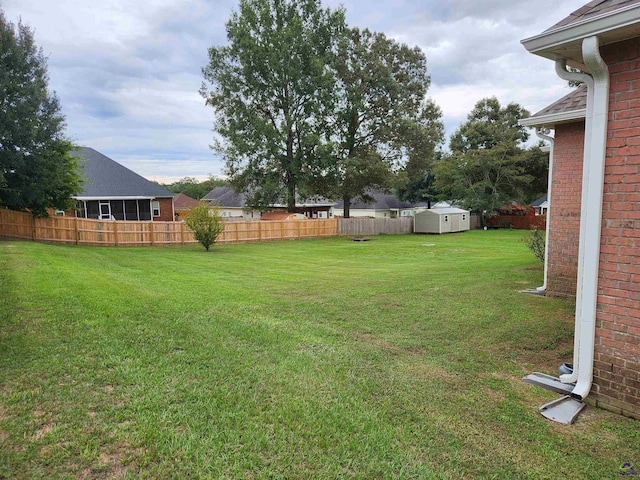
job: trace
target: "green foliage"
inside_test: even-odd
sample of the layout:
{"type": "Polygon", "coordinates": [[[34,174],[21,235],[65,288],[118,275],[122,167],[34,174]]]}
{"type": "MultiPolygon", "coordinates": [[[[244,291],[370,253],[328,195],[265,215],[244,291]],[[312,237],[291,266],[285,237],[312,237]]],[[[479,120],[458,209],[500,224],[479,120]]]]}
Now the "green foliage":
{"type": "Polygon", "coordinates": [[[214,148],[223,156],[232,183],[237,189],[247,191],[249,204],[257,208],[284,199],[290,211],[295,210],[296,193],[306,194],[305,187],[311,172],[328,152],[322,142],[329,137],[327,117],[335,108],[334,88],[336,79],[329,66],[336,48],[336,42],[345,26],[343,10],[322,9],[320,0],[241,0],[238,12],[233,13],[227,25],[228,45],[209,48],[210,62],[203,70],[205,80],[200,92],[216,113],[214,129],[219,136],[214,148]]]}
{"type": "Polygon", "coordinates": [[[485,223],[487,216],[503,205],[516,201],[520,203],[527,203],[538,197],[541,189],[546,190],[548,156],[537,147],[526,151],[521,144],[529,138],[526,130],[518,124],[518,119],[529,115],[527,111],[519,105],[512,103],[503,108],[495,98],[488,98],[478,102],[465,123],[455,132],[450,141],[451,153],[435,166],[435,188],[443,199],[451,200],[468,209],[482,213],[485,223]]]}
{"type": "Polygon", "coordinates": [[[523,240],[529,249],[534,255],[538,260],[544,263],[545,259],[545,234],[534,226],[528,233],[523,240]]]}
{"type": "Polygon", "coordinates": [[[225,224],[218,208],[209,206],[206,202],[201,202],[198,207],[193,208],[185,220],[185,224],[192,230],[196,239],[203,245],[208,253],[210,246],[214,244],[217,238],[224,230],[225,224]]]}
{"type": "Polygon", "coordinates": [[[41,50],[36,48],[32,30],[20,22],[16,26],[5,19],[4,13],[0,10],[0,204],[15,210],[28,210],[38,216],[47,216],[47,208],[67,209],[73,207],[71,196],[79,192],[81,179],[77,173],[77,163],[70,153],[74,146],[63,136],[64,120],[56,94],[48,92],[48,83],[46,59],[41,50]]]}
{"type": "Polygon", "coordinates": [[[339,102],[333,116],[334,137],[336,141],[336,156],[316,177],[318,188],[325,196],[344,199],[345,218],[349,216],[349,206],[351,199],[359,197],[364,198],[367,188],[388,189],[399,162],[404,161],[409,149],[414,157],[421,155],[432,156],[434,147],[442,140],[441,112],[432,102],[424,100],[430,81],[427,73],[425,56],[418,47],[411,48],[388,38],[384,34],[354,28],[346,30],[339,42],[339,50],[334,62],[338,83],[334,94],[339,102]]]}
{"type": "Polygon", "coordinates": [[[444,138],[444,126],[440,119],[441,112],[438,106],[431,102],[426,102],[419,121],[412,124],[407,132],[407,145],[406,149],[408,160],[397,176],[396,193],[399,199],[405,201],[413,203],[420,203],[425,202],[429,204],[437,199],[437,191],[434,183],[435,179],[433,171],[434,166],[442,157],[442,151],[438,149],[444,138]]]}
{"type": "Polygon", "coordinates": [[[200,182],[196,179],[192,177],[185,177],[171,184],[164,184],[163,187],[174,193],[182,193],[194,199],[200,200],[208,193],[215,188],[220,186],[224,186],[229,183],[225,180],[212,177],[204,181],[200,182]]]}
{"type": "Polygon", "coordinates": [[[500,144],[518,145],[526,141],[529,136],[525,127],[518,125],[518,119],[529,117],[529,112],[518,104],[512,103],[503,108],[495,97],[481,99],[467,117],[467,121],[456,130],[450,140],[450,150],[455,153],[464,153],[475,150],[483,150],[490,149],[500,144]]]}

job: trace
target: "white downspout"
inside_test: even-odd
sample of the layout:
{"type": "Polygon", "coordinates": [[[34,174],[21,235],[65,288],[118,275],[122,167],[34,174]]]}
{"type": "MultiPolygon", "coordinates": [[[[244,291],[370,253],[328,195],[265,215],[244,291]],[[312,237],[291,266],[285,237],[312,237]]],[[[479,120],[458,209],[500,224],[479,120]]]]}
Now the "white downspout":
{"type": "Polygon", "coordinates": [[[552,188],[553,157],[554,149],[554,138],[549,135],[549,129],[540,127],[536,129],[536,135],[543,140],[547,140],[550,144],[549,156],[548,173],[547,204],[548,203],[546,219],[545,246],[545,257],[544,266],[543,285],[535,290],[543,292],[546,291],[547,285],[549,254],[548,256],[549,248],[549,239],[550,217],[551,198],[552,188]]]}
{"type": "Polygon", "coordinates": [[[583,40],[582,49],[584,63],[591,73],[592,81],[587,90],[592,92],[588,97],[583,175],[578,277],[576,308],[575,342],[578,346],[577,356],[574,350],[574,377],[577,372],[577,383],[571,394],[575,398],[582,400],[588,395],[592,385],[595,338],[595,327],[598,286],[603,197],[609,99],[609,71],[599,52],[599,42],[596,35],[583,40]]]}
{"type": "MultiPolygon", "coordinates": [[[[590,146],[591,133],[592,129],[593,108],[594,80],[592,76],[586,73],[570,72],[566,70],[566,60],[562,59],[556,61],[555,68],[557,75],[564,80],[584,83],[587,87],[587,105],[585,123],[585,131],[583,159],[583,170],[581,191],[583,198],[586,193],[588,188],[589,168],[591,163],[590,156],[591,151],[590,146]]],[[[579,248],[577,268],[577,283],[574,340],[573,359],[573,373],[560,375],[560,380],[564,383],[575,383],[578,379],[579,359],[582,319],[583,288],[582,290],[584,265],[583,249],[579,248]]],[[[580,218],[583,219],[587,217],[588,213],[585,202],[582,202],[580,218]]],[[[579,239],[585,238],[585,229],[586,225],[584,221],[580,221],[580,230],[579,239]]]]}

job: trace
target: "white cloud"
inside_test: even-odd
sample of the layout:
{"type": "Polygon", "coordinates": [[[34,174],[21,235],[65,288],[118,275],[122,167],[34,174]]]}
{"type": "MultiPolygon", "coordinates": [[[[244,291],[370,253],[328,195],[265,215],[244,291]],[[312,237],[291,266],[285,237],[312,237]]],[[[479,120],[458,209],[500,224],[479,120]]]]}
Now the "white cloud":
{"type": "MultiPolygon", "coordinates": [[[[238,0],[100,0],[0,0],[7,20],[16,21],[19,16],[34,29],[36,42],[49,57],[50,86],[58,93],[67,120],[69,136],[77,142],[97,149],[145,176],[180,178],[186,176],[204,177],[222,172],[223,166],[208,147],[212,140],[213,112],[197,94],[202,79],[201,68],[208,62],[207,47],[226,43],[225,24],[238,0]]],[[[561,81],[554,76],[552,63],[526,53],[519,40],[541,32],[581,6],[586,0],[537,0],[534,5],[524,0],[325,0],[324,5],[335,9],[344,3],[349,24],[379,31],[410,45],[418,45],[425,51],[432,80],[429,94],[442,109],[448,133],[452,132],[481,98],[495,95],[503,103],[515,101],[534,112],[568,92],[561,81]]]]}

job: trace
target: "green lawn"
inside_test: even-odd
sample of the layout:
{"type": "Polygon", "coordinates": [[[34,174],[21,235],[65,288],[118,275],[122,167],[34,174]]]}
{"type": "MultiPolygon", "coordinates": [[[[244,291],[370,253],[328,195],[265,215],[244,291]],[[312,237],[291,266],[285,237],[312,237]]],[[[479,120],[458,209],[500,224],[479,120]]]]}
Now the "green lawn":
{"type": "Polygon", "coordinates": [[[0,242],[0,478],[275,478],[298,479],[361,478],[618,478],[620,465],[630,461],[640,470],[640,423],[589,406],[572,427],[555,424],[540,416],[536,407],[558,396],[522,382],[520,377],[535,370],[554,373],[560,363],[571,359],[574,308],[566,301],[517,293],[542,284],[542,267],[522,242],[522,231],[475,231],[443,236],[381,236],[364,243],[342,238],[212,247],[210,254],[197,247],[151,248],[99,248],[49,245],[26,242],[0,242]]]}

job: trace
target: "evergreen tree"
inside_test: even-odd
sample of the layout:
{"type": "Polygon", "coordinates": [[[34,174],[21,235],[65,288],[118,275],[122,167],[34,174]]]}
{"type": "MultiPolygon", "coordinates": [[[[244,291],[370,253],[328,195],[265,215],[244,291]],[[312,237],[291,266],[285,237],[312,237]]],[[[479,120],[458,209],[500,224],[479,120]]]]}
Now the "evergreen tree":
{"type": "Polygon", "coordinates": [[[70,153],[74,145],[64,137],[64,118],[61,113],[59,101],[55,94],[49,92],[46,59],[41,49],[36,48],[32,30],[20,22],[16,26],[5,19],[4,13],[0,10],[0,204],[14,210],[27,210],[38,216],[47,216],[47,208],[67,209],[73,205],[72,196],[80,191],[80,180],[75,159],[70,153]]]}

